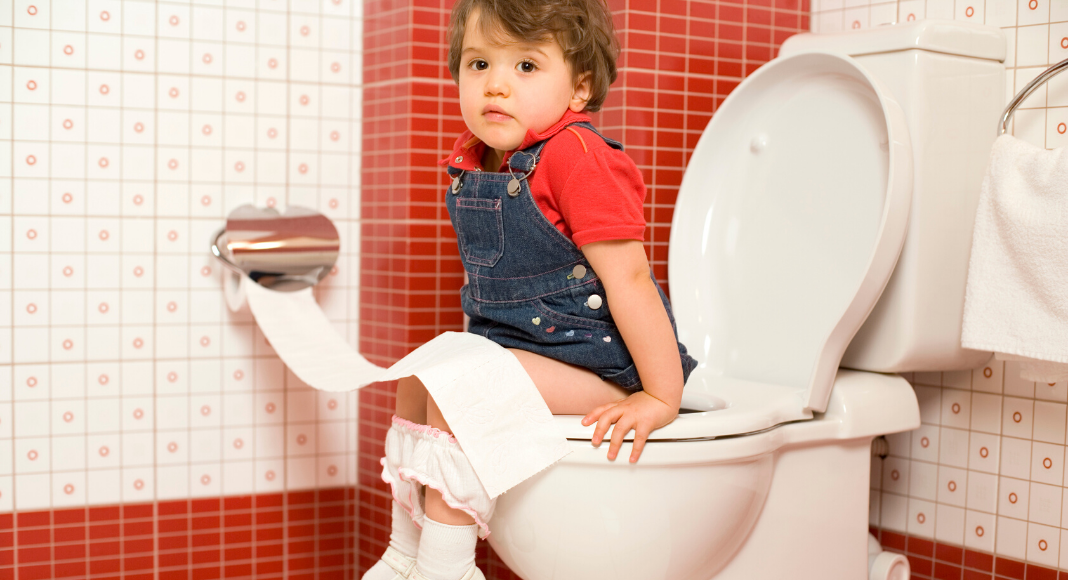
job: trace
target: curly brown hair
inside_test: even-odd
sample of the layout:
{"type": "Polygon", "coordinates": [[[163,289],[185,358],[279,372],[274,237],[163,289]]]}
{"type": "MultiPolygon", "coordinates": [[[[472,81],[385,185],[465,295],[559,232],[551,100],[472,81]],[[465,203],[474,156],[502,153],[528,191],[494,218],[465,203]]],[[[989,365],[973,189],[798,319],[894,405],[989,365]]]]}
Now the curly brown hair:
{"type": "Polygon", "coordinates": [[[560,44],[575,81],[584,73],[590,73],[591,93],[585,109],[592,112],[598,111],[604,103],[610,84],[617,79],[616,59],[619,52],[619,44],[614,31],[611,15],[605,0],[458,0],[452,9],[448,34],[449,43],[448,66],[454,80],[458,80],[463,40],[470,17],[477,11],[479,15],[479,27],[486,36],[504,35],[512,39],[527,42],[541,42],[554,40],[560,44]]]}

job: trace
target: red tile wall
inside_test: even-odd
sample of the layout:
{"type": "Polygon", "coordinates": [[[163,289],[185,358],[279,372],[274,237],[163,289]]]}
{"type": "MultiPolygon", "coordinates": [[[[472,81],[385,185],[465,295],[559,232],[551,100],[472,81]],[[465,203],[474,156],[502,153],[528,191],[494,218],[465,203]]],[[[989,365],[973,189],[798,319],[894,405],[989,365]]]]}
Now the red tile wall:
{"type": "Polygon", "coordinates": [[[880,542],[884,550],[906,555],[912,571],[911,580],[1068,580],[1068,572],[1051,569],[983,552],[979,552],[958,546],[934,542],[924,538],[871,528],[871,532],[880,542]]]}
{"type": "MultiPolygon", "coordinates": [[[[356,488],[286,493],[0,514],[0,580],[49,578],[130,579],[267,579],[282,578],[357,579],[376,558],[364,563],[363,553],[378,547],[376,536],[389,529],[388,502],[377,494],[357,500],[356,488]],[[356,560],[358,538],[360,561],[356,560]]],[[[871,528],[886,550],[904,554],[911,564],[913,580],[1068,580],[1068,573],[914,536],[871,528]]],[[[519,580],[482,542],[478,551],[478,563],[489,579],[519,580]]]]}
{"type": "MultiPolygon", "coordinates": [[[[368,0],[364,5],[364,108],[361,206],[360,351],[377,364],[390,364],[441,332],[463,329],[458,292],[463,283],[463,270],[456,253],[455,237],[441,198],[446,185],[445,174],[436,165],[464,129],[457,101],[457,90],[446,68],[445,31],[452,0],[368,0]]],[[[610,0],[621,45],[620,75],[595,123],[606,135],[621,140],[642,171],[649,190],[645,206],[648,226],[645,243],[655,275],[667,292],[667,250],[673,207],[688,157],[714,111],[745,76],[773,57],[785,37],[809,29],[809,0],[610,0]]],[[[394,406],[394,384],[363,389],[360,396],[359,511],[358,567],[362,573],[379,558],[388,540],[390,521],[389,493],[379,477],[382,443],[394,406]]],[[[491,580],[517,578],[482,544],[478,563],[491,580]]]]}
{"type": "Polygon", "coordinates": [[[355,565],[357,489],[351,487],[310,491],[65,509],[0,515],[0,579],[28,580],[50,578],[195,580],[224,578],[267,579],[357,579],[355,565]]]}

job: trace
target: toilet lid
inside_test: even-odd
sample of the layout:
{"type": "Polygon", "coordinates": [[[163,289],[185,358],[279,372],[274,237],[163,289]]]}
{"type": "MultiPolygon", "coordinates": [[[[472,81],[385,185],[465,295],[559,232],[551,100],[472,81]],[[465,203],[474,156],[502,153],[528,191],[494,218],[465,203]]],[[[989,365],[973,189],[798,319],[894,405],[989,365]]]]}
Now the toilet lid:
{"type": "Polygon", "coordinates": [[[904,114],[895,100],[856,60],[842,54],[814,51],[772,60],[738,86],[715,114],[693,152],[677,198],[669,248],[669,280],[679,339],[700,363],[687,382],[687,392],[698,388],[731,404],[729,396],[717,395],[717,385],[738,385],[740,381],[783,387],[794,395],[775,397],[774,423],[807,418],[826,409],[837,368],[845,348],[875,304],[896,264],[905,236],[912,191],[912,152],[904,114]]]}

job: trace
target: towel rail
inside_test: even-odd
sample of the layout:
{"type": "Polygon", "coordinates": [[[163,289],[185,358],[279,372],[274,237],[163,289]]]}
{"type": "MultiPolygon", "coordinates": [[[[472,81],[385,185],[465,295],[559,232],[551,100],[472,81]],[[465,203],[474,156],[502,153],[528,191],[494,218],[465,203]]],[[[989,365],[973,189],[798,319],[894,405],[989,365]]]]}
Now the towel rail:
{"type": "Polygon", "coordinates": [[[1036,89],[1051,78],[1061,72],[1068,67],[1068,59],[1065,59],[1047,69],[1037,76],[1020,91],[1014,97],[1004,111],[998,127],[998,135],[1000,136],[1006,132],[1008,123],[1015,111],[1024,100],[1036,89]]]}

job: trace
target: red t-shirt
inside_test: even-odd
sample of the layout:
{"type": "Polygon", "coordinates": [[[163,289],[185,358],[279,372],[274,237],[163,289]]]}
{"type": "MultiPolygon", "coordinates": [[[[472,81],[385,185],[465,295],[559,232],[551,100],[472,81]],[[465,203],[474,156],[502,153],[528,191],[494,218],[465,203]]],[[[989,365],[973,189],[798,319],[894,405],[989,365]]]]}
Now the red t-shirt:
{"type": "MultiPolygon", "coordinates": [[[[588,116],[568,110],[559,122],[540,134],[528,133],[517,151],[547,139],[536,168],[527,180],[534,200],[548,220],[579,247],[595,241],[625,239],[643,240],[646,226],[643,209],[646,191],[640,171],[626,154],[611,147],[595,133],[585,128],[569,126],[574,123],[591,120],[588,116]]],[[[468,171],[482,170],[481,161],[485,145],[467,130],[456,140],[452,155],[439,163],[468,171]]],[[[507,172],[508,159],[515,151],[508,151],[498,172],[507,172]]]]}

